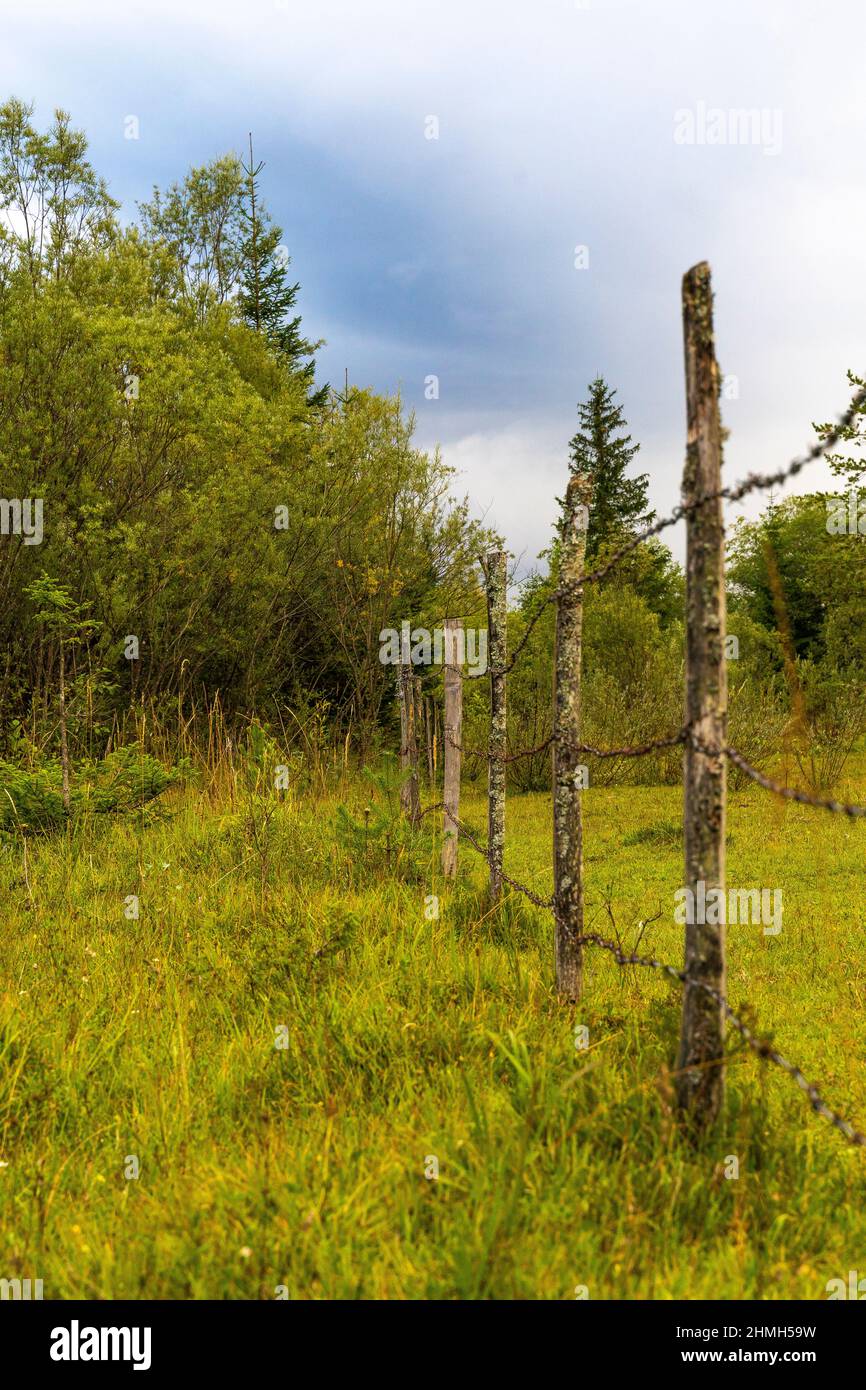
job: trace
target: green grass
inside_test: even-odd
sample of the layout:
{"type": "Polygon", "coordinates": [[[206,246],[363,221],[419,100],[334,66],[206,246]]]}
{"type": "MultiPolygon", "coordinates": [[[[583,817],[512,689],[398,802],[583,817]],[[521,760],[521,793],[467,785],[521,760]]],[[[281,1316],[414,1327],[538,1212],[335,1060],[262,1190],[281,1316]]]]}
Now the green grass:
{"type": "MultiPolygon", "coordinates": [[[[281,1284],[292,1298],[573,1298],[579,1284],[594,1298],[824,1298],[826,1281],[863,1266],[866,1248],[866,1152],[847,1146],[780,1071],[756,1060],[732,1034],[726,1111],[718,1130],[697,1150],[680,1138],[671,1104],[681,992],[652,971],[622,970],[600,950],[588,953],[584,1002],[574,1011],[555,1003],[550,917],[515,898],[494,915],[484,906],[484,865],[468,847],[461,851],[461,880],[450,894],[439,881],[434,833],[384,860],[345,851],[334,836],[335,801],[287,797],[266,828],[249,823],[245,802],[189,790],[169,794],[169,821],[96,823],[59,837],[0,852],[0,1276],[43,1278],[46,1298],[272,1298],[281,1284]],[[589,1027],[589,1050],[575,1049],[575,1024],[589,1027]],[[139,920],[123,915],[128,894],[140,895],[139,920]],[[441,895],[438,921],[424,915],[429,894],[441,895]],[[128,1154],[140,1159],[138,1180],[123,1176],[128,1154]],[[727,1155],[739,1157],[739,1179],[724,1178],[727,1155]],[[438,1181],[424,1177],[430,1155],[439,1161],[438,1181]],[[289,1046],[274,1046],[281,1024],[289,1046]]],[[[729,928],[729,993],[848,1117],[866,1129],[866,1027],[863,900],[866,827],[747,791],[730,797],[728,883],[783,888],[784,929],[774,938],[755,927],[729,928]]],[[[632,787],[585,793],[588,926],[633,946],[643,928],[640,951],[680,964],[683,929],[673,923],[674,891],[681,881],[681,790],[632,787]]],[[[546,895],[551,891],[549,798],[511,798],[506,870],[546,895]]],[[[484,803],[470,795],[461,814],[483,829],[484,803]]]]}

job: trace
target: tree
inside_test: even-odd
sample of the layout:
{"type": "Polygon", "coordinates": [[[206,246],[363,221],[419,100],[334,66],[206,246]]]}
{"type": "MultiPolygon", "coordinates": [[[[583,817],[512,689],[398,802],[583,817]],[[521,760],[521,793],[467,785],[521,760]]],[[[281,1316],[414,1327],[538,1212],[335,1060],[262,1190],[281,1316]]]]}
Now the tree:
{"type": "Polygon", "coordinates": [[[282,229],[272,222],[259,196],[258,176],[264,166],[264,162],[254,163],[251,134],[249,165],[244,165],[244,201],[241,214],[243,231],[239,303],[242,315],[246,323],[264,336],[292,371],[305,380],[310,405],[323,405],[328,395],[328,386],[314,390],[315,362],[312,356],[321,343],[312,343],[301,336],[301,315],[290,316],[300,288],[299,281],[291,285],[288,270],[291,261],[281,245],[282,229]]]}
{"type": "Polygon", "coordinates": [[[164,254],[162,262],[157,261],[157,297],[173,304],[192,305],[201,322],[216,305],[227,304],[240,314],[242,322],[262,336],[281,367],[302,381],[308,405],[322,406],[327,398],[328,386],[314,390],[315,352],[322,343],[307,341],[301,334],[301,316],[293,313],[300,285],[289,280],[290,260],[281,244],[282,229],[273,223],[260,196],[258,177],[264,165],[254,162],[251,136],[249,165],[232,153],[190,170],[182,181],[174,183],[165,193],[155,186],[151,201],[138,204],[145,243],[164,254]]]}
{"type": "MultiPolygon", "coordinates": [[[[866,458],[860,453],[858,457],[836,453],[827,455],[827,460],[834,474],[845,479],[852,488],[861,485],[866,475],[866,458]]],[[[859,406],[851,423],[840,431],[840,442],[852,446],[860,452],[866,442],[866,403],[859,406]]],[[[855,394],[866,388],[866,379],[849,370],[847,374],[849,385],[855,389],[855,394]]],[[[835,423],[827,422],[813,426],[822,441],[836,428],[835,423]]]]}
{"type": "Polygon", "coordinates": [[[59,721],[61,745],[62,795],[64,810],[68,815],[70,808],[70,770],[66,690],[66,664],[68,652],[100,627],[98,623],[84,616],[84,611],[67,590],[44,573],[26,589],[26,595],[35,606],[34,620],[42,625],[49,636],[56,639],[59,653],[59,721]]]}
{"type": "Polygon", "coordinates": [[[118,206],[85,157],[88,143],[85,134],[72,128],[68,112],[56,108],[52,125],[44,134],[32,122],[34,107],[12,97],[0,106],[0,207],[5,223],[2,234],[3,260],[6,272],[16,260],[26,271],[34,287],[45,275],[59,281],[66,276],[77,255],[84,251],[106,246],[118,230],[114,215],[118,206]]]}
{"type": "Polygon", "coordinates": [[[866,535],[829,533],[827,523],[835,504],[846,506],[846,497],[834,494],[810,494],[791,497],[769,507],[757,520],[737,520],[728,547],[732,613],[742,613],[770,633],[779,627],[780,617],[789,634],[793,657],[823,663],[831,653],[834,665],[844,665],[866,652],[862,634],[866,629],[866,535]]]}
{"type": "Polygon", "coordinates": [[[306,404],[312,366],[298,360],[298,324],[266,273],[277,239],[239,161],[203,166],[147,205],[143,227],[119,228],[98,176],[85,165],[85,145],[61,120],[49,138],[36,130],[28,109],[13,101],[0,113],[0,253],[0,462],[6,499],[0,557],[0,752],[14,745],[11,719],[26,720],[33,737],[59,742],[67,786],[78,755],[90,756],[124,721],[132,700],[168,707],[218,698],[230,719],[262,709],[279,718],[323,710],[363,747],[393,715],[391,672],[379,661],[379,631],[408,617],[433,629],[447,612],[470,613],[478,597],[475,557],[485,538],[453,495],[451,474],[438,456],[415,449],[400,401],[353,390],[311,413],[306,404]],[[21,525],[4,525],[14,501],[45,504],[45,531],[37,542],[21,525]],[[239,303],[258,278],[258,307],[239,303]]]}
{"type": "Polygon", "coordinates": [[[618,543],[650,522],[655,514],[647,505],[648,474],[641,474],[634,478],[626,478],[626,471],[639,449],[628,434],[622,406],[614,403],[615,390],[609,387],[601,376],[589,384],[589,398],[578,406],[579,429],[570,442],[570,467],[572,474],[589,475],[593,483],[593,499],[591,504],[587,540],[587,565],[596,560],[602,548],[611,543],[618,543]]]}
{"type": "Polygon", "coordinates": [[[201,319],[212,304],[225,302],[235,291],[241,271],[242,233],[243,165],[235,155],[225,155],[201,167],[192,167],[181,183],[175,183],[164,193],[154,186],[152,201],[138,204],[142,227],[146,240],[170,252],[169,275],[161,288],[166,297],[192,304],[201,319]]]}

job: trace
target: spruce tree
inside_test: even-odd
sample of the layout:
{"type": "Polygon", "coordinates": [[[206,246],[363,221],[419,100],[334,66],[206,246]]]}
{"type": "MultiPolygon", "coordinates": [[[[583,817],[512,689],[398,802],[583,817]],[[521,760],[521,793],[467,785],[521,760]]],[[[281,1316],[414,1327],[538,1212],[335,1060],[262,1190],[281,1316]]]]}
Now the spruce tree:
{"type": "Polygon", "coordinates": [[[259,195],[258,177],[264,165],[254,163],[252,141],[250,136],[250,163],[243,165],[245,180],[245,198],[242,213],[244,236],[241,249],[242,269],[238,301],[245,323],[264,335],[292,372],[304,379],[310,405],[321,405],[329,392],[327,386],[314,391],[315,362],[313,355],[320,343],[312,343],[301,336],[301,315],[289,316],[295,306],[300,282],[291,283],[288,271],[291,260],[281,252],[282,229],[271,221],[259,195]]]}
{"type": "Polygon", "coordinates": [[[570,442],[570,468],[572,473],[585,473],[591,476],[594,488],[587,538],[587,564],[596,558],[603,547],[614,545],[648,524],[656,514],[648,507],[647,493],[649,474],[641,474],[632,478],[626,477],[626,471],[641,446],[632,443],[621,405],[614,403],[616,391],[608,386],[601,376],[590,383],[588,399],[578,406],[579,429],[570,442]]]}

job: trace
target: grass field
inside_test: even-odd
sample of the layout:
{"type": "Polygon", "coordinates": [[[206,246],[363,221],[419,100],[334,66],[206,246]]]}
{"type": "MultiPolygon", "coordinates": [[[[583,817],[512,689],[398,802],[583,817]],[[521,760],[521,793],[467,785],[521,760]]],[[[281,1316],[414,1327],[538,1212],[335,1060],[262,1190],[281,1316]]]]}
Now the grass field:
{"type": "MultiPolygon", "coordinates": [[[[679,1024],[680,990],[651,971],[622,970],[602,951],[589,953],[584,1003],[573,1011],[553,998],[551,918],[515,898],[494,916],[484,906],[484,862],[462,849],[460,882],[450,896],[437,877],[437,835],[425,830],[411,852],[395,849],[390,865],[349,851],[335,836],[335,798],[287,795],[267,825],[230,785],[171,792],[165,822],[108,821],[0,853],[0,1275],[43,1279],[45,1298],[319,1298],[572,1299],[581,1285],[591,1298],[826,1298],[826,1281],[866,1267],[866,1152],[847,1146],[780,1071],[760,1062],[732,1035],[725,1121],[701,1149],[691,1149],[675,1130],[671,1070],[679,1024]],[[575,1024],[589,1028],[589,1049],[575,1047],[575,1024]],[[141,900],[138,920],[124,915],[130,894],[141,900]],[[739,1158],[739,1178],[725,1178],[727,1156],[739,1158]],[[440,895],[439,919],[429,920],[431,894],[440,895]]],[[[864,959],[866,827],[750,791],[730,794],[728,883],[782,888],[785,926],[774,938],[754,926],[729,928],[729,993],[852,1121],[866,1129],[866,965],[864,959]]],[[[641,950],[680,965],[683,929],[673,923],[674,891],[681,881],[680,788],[629,788],[585,793],[588,923],[632,947],[646,918],[641,950]]],[[[549,797],[510,798],[506,870],[546,895],[551,890],[549,797]]],[[[484,801],[469,793],[461,814],[483,831],[484,801]]],[[[845,790],[866,799],[862,767],[845,790]]]]}

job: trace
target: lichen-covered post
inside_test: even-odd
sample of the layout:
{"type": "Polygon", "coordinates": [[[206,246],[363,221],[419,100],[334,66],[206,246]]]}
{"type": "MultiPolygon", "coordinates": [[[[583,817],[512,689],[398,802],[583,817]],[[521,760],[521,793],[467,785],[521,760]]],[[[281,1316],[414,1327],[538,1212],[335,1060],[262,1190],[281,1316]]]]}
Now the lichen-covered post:
{"type": "Polygon", "coordinates": [[[424,710],[421,678],[413,672],[411,683],[411,689],[413,716],[417,753],[416,766],[417,770],[416,777],[419,793],[419,814],[420,812],[420,795],[422,756],[422,740],[424,736],[424,710]]]}
{"type": "Polygon", "coordinates": [[[425,731],[425,742],[427,765],[428,784],[432,791],[435,787],[435,770],[433,736],[433,721],[431,715],[431,698],[422,696],[422,705],[424,713],[425,731]]]}
{"type": "Polygon", "coordinates": [[[560,545],[559,588],[556,615],[553,773],[553,834],[556,991],[562,1002],[578,1002],[582,987],[582,947],[579,941],[583,931],[581,777],[579,745],[580,739],[583,588],[579,581],[584,569],[591,482],[585,475],[575,475],[570,478],[565,500],[560,545]]]}
{"type": "Polygon", "coordinates": [[[488,750],[488,847],[490,871],[489,888],[491,902],[495,905],[501,898],[503,883],[502,876],[505,834],[507,726],[506,690],[507,638],[507,557],[505,551],[496,549],[487,554],[488,661],[490,676],[491,705],[488,750]]]}
{"type": "Polygon", "coordinates": [[[459,818],[462,733],[462,676],[459,659],[462,655],[462,619],[452,618],[444,620],[444,699],[443,742],[444,777],[443,797],[444,805],[444,834],[442,852],[442,869],[446,879],[455,879],[457,866],[458,828],[453,818],[459,818]]]}
{"type": "MultiPolygon", "coordinates": [[[[715,497],[687,514],[686,722],[700,748],[687,741],[684,758],[684,824],[686,904],[685,967],[687,976],[723,995],[725,990],[725,914],[706,903],[709,889],[725,889],[725,833],[726,765],[722,750],[726,742],[727,692],[725,657],[726,608],[724,566],[724,524],[721,498],[715,497]],[[722,918],[719,922],[699,920],[709,916],[722,918]]],[[[715,356],[710,269],[705,262],[694,266],[683,279],[683,307],[687,409],[687,450],[682,499],[686,504],[721,489],[721,434],[719,414],[719,374],[715,356]]],[[[720,1111],[724,1095],[724,1016],[719,1000],[704,989],[685,985],[676,1085],[678,1104],[696,1131],[710,1126],[720,1111]]]]}
{"type": "Polygon", "coordinates": [[[414,692],[414,680],[411,665],[404,661],[400,667],[401,759],[401,769],[408,775],[401,787],[401,808],[413,827],[420,821],[420,801],[418,755],[414,692]]]}

